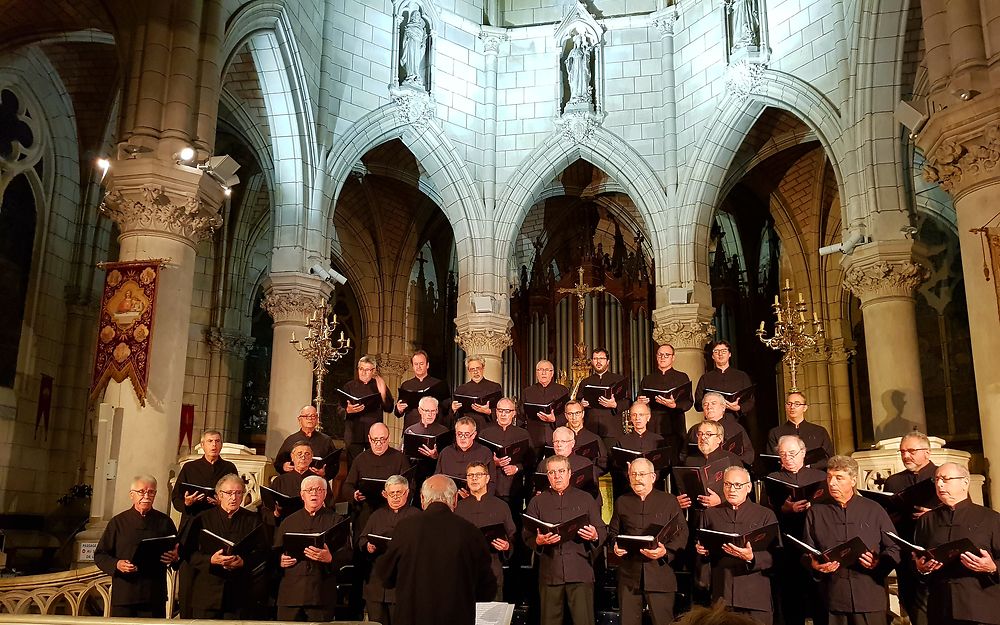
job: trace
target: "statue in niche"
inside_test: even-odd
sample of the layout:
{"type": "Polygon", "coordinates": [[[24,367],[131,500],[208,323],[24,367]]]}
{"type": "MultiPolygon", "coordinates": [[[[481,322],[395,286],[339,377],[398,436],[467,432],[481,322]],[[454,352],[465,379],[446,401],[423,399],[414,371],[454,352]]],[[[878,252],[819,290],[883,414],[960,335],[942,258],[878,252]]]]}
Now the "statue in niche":
{"type": "Polygon", "coordinates": [[[424,87],[424,69],[426,58],[426,49],[427,33],[425,24],[420,8],[415,6],[411,10],[404,28],[400,62],[404,75],[403,84],[424,87]]]}
{"type": "Polygon", "coordinates": [[[730,0],[727,4],[731,37],[731,50],[757,46],[760,42],[760,16],[756,0],[730,0]]]}
{"type": "Polygon", "coordinates": [[[587,105],[588,109],[592,101],[590,61],[593,47],[584,37],[581,33],[576,33],[573,38],[573,45],[566,57],[565,64],[570,92],[568,107],[572,105],[587,105]]]}

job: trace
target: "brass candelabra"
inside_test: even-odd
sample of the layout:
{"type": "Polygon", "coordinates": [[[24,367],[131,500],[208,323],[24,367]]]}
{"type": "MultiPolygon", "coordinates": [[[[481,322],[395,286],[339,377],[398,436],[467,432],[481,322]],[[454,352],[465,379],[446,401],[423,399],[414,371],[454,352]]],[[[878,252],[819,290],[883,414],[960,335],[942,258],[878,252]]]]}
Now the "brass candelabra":
{"type": "Polygon", "coordinates": [[[761,321],[760,326],[756,333],[758,338],[766,345],[772,349],[784,352],[782,359],[788,366],[791,379],[791,392],[798,392],[797,380],[799,367],[806,349],[811,349],[819,353],[824,341],[824,329],[816,313],[813,312],[811,323],[814,329],[811,334],[806,331],[809,323],[806,319],[807,308],[801,292],[798,293],[797,303],[793,303],[791,296],[792,288],[786,278],[784,287],[781,289],[783,298],[776,296],[772,307],[776,316],[774,336],[770,338],[765,338],[765,322],[761,321]]]}
{"type": "Polygon", "coordinates": [[[328,371],[328,365],[339,360],[348,353],[351,346],[350,338],[345,338],[342,330],[337,341],[333,338],[337,325],[337,317],[335,313],[328,322],[329,309],[324,302],[313,314],[308,320],[306,326],[308,330],[306,337],[300,342],[292,331],[290,342],[300,355],[312,363],[316,392],[314,403],[317,410],[317,414],[321,414],[323,381],[328,371]]]}

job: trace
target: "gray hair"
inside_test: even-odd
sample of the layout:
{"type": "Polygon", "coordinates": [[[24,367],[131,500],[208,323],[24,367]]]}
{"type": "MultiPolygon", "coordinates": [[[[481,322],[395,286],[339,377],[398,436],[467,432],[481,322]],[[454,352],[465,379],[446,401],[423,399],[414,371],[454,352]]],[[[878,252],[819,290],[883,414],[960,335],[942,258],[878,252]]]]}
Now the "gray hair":
{"type": "Polygon", "coordinates": [[[430,396],[424,396],[419,400],[418,404],[418,408],[433,409],[438,409],[439,405],[439,401],[437,398],[430,396]]]}
{"type": "Polygon", "coordinates": [[[645,467],[647,471],[654,471],[655,467],[652,462],[648,459],[644,457],[640,457],[630,462],[630,469],[634,470],[640,466],[645,467]]]}
{"type": "Polygon", "coordinates": [[[444,503],[453,509],[458,490],[453,478],[442,474],[438,474],[424,481],[420,491],[420,495],[422,507],[426,509],[429,504],[436,502],[444,503]],[[443,480],[434,478],[444,478],[443,480]]]}
{"type": "Polygon", "coordinates": [[[781,449],[780,448],[784,443],[789,442],[795,442],[799,450],[805,450],[806,446],[803,440],[799,436],[795,435],[782,435],[778,440],[777,444],[777,448],[781,449]]]}
{"type": "Polygon", "coordinates": [[[717,421],[712,421],[707,419],[699,423],[697,427],[696,432],[704,425],[709,424],[714,430],[715,428],[717,434],[721,437],[725,437],[725,428],[721,423],[717,421]]]}
{"type": "Polygon", "coordinates": [[[483,357],[479,355],[472,355],[465,358],[464,363],[467,368],[471,362],[478,362],[485,367],[485,361],[483,357]]]}
{"type": "Polygon", "coordinates": [[[300,492],[312,487],[311,485],[322,486],[324,491],[327,491],[327,483],[325,479],[318,475],[311,475],[302,480],[300,487],[300,492]]]}
{"type": "Polygon", "coordinates": [[[706,399],[710,397],[714,397],[721,401],[724,406],[726,401],[722,394],[715,392],[708,392],[703,395],[702,400],[702,405],[706,399]]]}
{"type": "Polygon", "coordinates": [[[224,485],[228,483],[238,483],[241,487],[245,487],[245,484],[242,478],[238,475],[234,473],[229,473],[220,478],[215,485],[215,490],[217,493],[221,491],[224,485]]]}
{"type": "Polygon", "coordinates": [[[200,441],[203,444],[207,437],[211,435],[215,435],[219,436],[221,442],[223,438],[222,433],[218,430],[211,429],[213,430],[207,430],[203,431],[201,436],[200,441]]]}
{"type": "Polygon", "coordinates": [[[545,463],[546,470],[548,470],[551,466],[557,462],[563,464],[568,468],[572,465],[568,457],[559,455],[553,455],[546,458],[545,463]]]}
{"type": "Polygon", "coordinates": [[[917,430],[914,430],[903,435],[900,442],[902,448],[902,441],[908,439],[914,439],[919,440],[922,445],[930,448],[930,442],[927,436],[923,433],[917,430]]]}
{"type": "Polygon", "coordinates": [[[827,472],[834,471],[840,471],[847,472],[852,479],[857,480],[859,473],[859,466],[858,462],[849,456],[839,455],[835,455],[828,460],[827,467],[827,472]]]}
{"type": "Polygon", "coordinates": [[[409,486],[409,483],[407,479],[401,475],[395,474],[386,479],[385,484],[386,489],[391,486],[404,485],[409,486]]]}
{"type": "Polygon", "coordinates": [[[740,466],[733,465],[725,469],[724,473],[724,477],[728,475],[733,472],[740,472],[749,480],[750,476],[748,471],[744,467],[740,466]]]}
{"type": "Polygon", "coordinates": [[[141,474],[133,477],[130,487],[131,489],[135,489],[138,485],[143,484],[150,485],[155,488],[157,487],[157,482],[156,478],[151,475],[147,474],[141,474]]]}
{"type": "Polygon", "coordinates": [[[374,358],[368,355],[364,355],[359,358],[358,363],[358,367],[362,364],[369,364],[377,367],[377,363],[374,358]]]}

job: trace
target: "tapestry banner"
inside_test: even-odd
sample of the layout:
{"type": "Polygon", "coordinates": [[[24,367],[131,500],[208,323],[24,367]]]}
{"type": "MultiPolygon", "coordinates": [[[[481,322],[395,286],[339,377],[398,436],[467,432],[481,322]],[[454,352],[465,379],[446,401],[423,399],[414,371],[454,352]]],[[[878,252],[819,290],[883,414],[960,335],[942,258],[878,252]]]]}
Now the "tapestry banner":
{"type": "Polygon", "coordinates": [[[141,406],[145,406],[148,383],[151,344],[159,271],[165,261],[161,259],[154,260],[105,263],[101,267],[107,271],[100,309],[98,342],[93,372],[90,400],[95,401],[111,379],[120,382],[130,379],[141,406]]]}

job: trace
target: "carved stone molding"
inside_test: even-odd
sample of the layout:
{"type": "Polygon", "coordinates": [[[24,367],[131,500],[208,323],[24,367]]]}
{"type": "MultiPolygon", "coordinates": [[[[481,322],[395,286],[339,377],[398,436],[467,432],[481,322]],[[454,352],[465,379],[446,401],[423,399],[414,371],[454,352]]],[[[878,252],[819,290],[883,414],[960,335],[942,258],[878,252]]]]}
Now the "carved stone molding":
{"type": "Polygon", "coordinates": [[[499,355],[513,343],[509,331],[502,331],[483,329],[460,331],[455,338],[455,342],[460,345],[467,354],[486,354],[499,355]]]}
{"type": "Polygon", "coordinates": [[[375,355],[380,371],[383,376],[397,376],[400,380],[404,378],[410,369],[410,362],[408,358],[400,355],[385,353],[375,355]]]}
{"type": "Polygon", "coordinates": [[[423,132],[436,115],[436,104],[431,94],[421,91],[405,88],[395,88],[390,90],[390,99],[397,109],[397,113],[403,122],[413,127],[416,132],[423,132]]]}
{"type": "Polygon", "coordinates": [[[509,41],[510,37],[506,30],[488,27],[483,27],[478,36],[478,37],[484,44],[484,50],[487,55],[497,55],[500,45],[504,42],[509,41]]]}
{"type": "Polygon", "coordinates": [[[273,291],[266,294],[261,303],[261,307],[271,315],[275,323],[294,322],[305,324],[306,319],[316,311],[322,310],[323,300],[315,294],[296,292],[273,291]]]}
{"type": "Polygon", "coordinates": [[[742,102],[746,100],[752,95],[759,94],[767,64],[752,62],[745,59],[729,64],[725,81],[727,89],[732,97],[742,102]]]}
{"type": "Polygon", "coordinates": [[[872,300],[887,297],[912,297],[915,289],[930,276],[929,270],[922,264],[910,261],[899,261],[877,260],[875,262],[855,264],[846,269],[844,275],[844,286],[865,303],[872,300]]]}
{"type": "Polygon", "coordinates": [[[649,18],[649,25],[657,29],[661,38],[674,35],[676,25],[679,20],[679,13],[676,6],[671,6],[652,13],[649,18]]]}
{"type": "Polygon", "coordinates": [[[222,225],[222,218],[196,195],[169,191],[162,185],[148,184],[136,189],[122,190],[109,183],[108,190],[100,207],[100,211],[115,221],[123,233],[138,230],[146,230],[170,233],[195,242],[211,239],[216,229],[222,225]]]}
{"type": "Polygon", "coordinates": [[[950,192],[960,192],[975,186],[980,183],[994,180],[1000,176],[1000,123],[988,124],[975,142],[971,141],[964,144],[950,138],[944,141],[928,155],[923,172],[924,179],[929,182],[940,184],[943,190],[950,192]]]}
{"type": "Polygon", "coordinates": [[[247,355],[255,342],[255,338],[244,334],[227,332],[219,328],[206,328],[205,333],[206,341],[213,352],[232,353],[239,359],[244,359],[247,355]]]}
{"type": "Polygon", "coordinates": [[[592,139],[596,131],[602,125],[603,117],[590,112],[578,112],[564,112],[555,122],[558,133],[562,139],[577,144],[585,143],[592,139]]]}
{"type": "Polygon", "coordinates": [[[654,324],[653,339],[659,345],[670,343],[675,349],[696,349],[701,350],[716,335],[716,330],[711,320],[712,311],[695,304],[683,304],[681,305],[670,305],[655,309],[652,314],[652,319],[654,324]]]}

